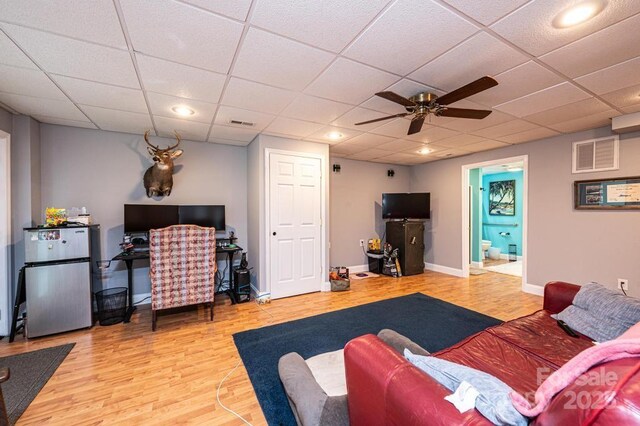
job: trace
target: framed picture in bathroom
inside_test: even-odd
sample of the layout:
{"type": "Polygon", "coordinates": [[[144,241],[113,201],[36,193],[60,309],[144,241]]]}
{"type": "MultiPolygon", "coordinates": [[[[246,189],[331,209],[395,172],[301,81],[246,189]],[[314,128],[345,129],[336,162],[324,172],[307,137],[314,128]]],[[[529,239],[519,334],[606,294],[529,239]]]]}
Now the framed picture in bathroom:
{"type": "Polygon", "coordinates": [[[574,181],[574,205],[575,209],[595,210],[610,210],[614,209],[629,210],[640,209],[640,175],[635,177],[574,181]]]}
{"type": "Polygon", "coordinates": [[[515,216],[515,180],[504,180],[502,181],[498,181],[490,182],[489,187],[489,215],[506,216],[515,216]]]}

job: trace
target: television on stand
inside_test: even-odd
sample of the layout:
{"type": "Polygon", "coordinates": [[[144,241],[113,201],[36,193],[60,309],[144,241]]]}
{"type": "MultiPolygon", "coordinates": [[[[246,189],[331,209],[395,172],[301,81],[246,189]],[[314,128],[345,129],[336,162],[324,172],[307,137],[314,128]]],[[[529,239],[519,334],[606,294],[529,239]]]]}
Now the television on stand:
{"type": "Polygon", "coordinates": [[[430,219],[430,193],[384,193],[382,196],[382,201],[383,219],[399,219],[403,220],[416,219],[430,219]]]}

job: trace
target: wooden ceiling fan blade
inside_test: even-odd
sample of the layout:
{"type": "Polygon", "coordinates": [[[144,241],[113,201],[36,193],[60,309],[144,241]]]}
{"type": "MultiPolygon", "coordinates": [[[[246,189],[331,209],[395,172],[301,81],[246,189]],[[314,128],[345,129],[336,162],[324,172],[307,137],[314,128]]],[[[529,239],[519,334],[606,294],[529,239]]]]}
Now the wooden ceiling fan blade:
{"type": "Polygon", "coordinates": [[[399,117],[402,117],[413,114],[411,113],[399,113],[401,114],[397,114],[389,116],[379,118],[362,122],[354,123],[354,125],[363,125],[386,120],[399,117]]]}
{"type": "Polygon", "coordinates": [[[426,116],[425,115],[421,115],[416,117],[412,120],[407,134],[410,135],[420,132],[422,128],[426,116]]]}
{"type": "Polygon", "coordinates": [[[485,110],[467,109],[446,107],[441,110],[436,114],[439,116],[475,119],[482,119],[488,116],[493,111],[489,110],[485,110]]]}
{"type": "Polygon", "coordinates": [[[459,88],[441,97],[437,98],[436,102],[440,105],[447,105],[458,101],[498,85],[497,81],[491,77],[486,76],[459,88]]]}
{"type": "Polygon", "coordinates": [[[375,94],[375,95],[404,106],[409,107],[416,106],[416,103],[402,96],[390,91],[382,91],[384,92],[379,92],[375,94]]]}

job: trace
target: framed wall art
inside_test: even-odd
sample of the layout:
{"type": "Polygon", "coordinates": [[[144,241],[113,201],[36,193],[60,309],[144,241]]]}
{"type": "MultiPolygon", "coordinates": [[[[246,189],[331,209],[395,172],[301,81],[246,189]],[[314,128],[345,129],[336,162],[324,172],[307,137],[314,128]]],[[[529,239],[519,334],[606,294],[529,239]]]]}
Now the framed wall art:
{"type": "Polygon", "coordinates": [[[508,216],[515,216],[515,180],[506,180],[502,181],[490,182],[489,189],[489,215],[508,216]]]}
{"type": "Polygon", "coordinates": [[[616,209],[630,210],[633,209],[640,209],[640,176],[610,179],[583,180],[574,182],[574,205],[575,209],[607,210],[616,209]]]}

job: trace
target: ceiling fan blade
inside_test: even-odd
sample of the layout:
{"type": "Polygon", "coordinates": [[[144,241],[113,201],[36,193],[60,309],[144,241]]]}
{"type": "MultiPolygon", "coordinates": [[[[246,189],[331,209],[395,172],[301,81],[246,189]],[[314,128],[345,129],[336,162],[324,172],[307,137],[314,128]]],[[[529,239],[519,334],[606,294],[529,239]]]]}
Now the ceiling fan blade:
{"type": "Polygon", "coordinates": [[[377,122],[386,120],[399,117],[402,117],[413,114],[411,113],[399,113],[401,114],[397,114],[380,118],[375,119],[362,122],[354,123],[354,125],[362,125],[377,122]]]}
{"type": "Polygon", "coordinates": [[[498,85],[497,81],[491,77],[486,76],[459,88],[441,97],[437,98],[436,102],[440,105],[447,105],[458,101],[498,85]]]}
{"type": "Polygon", "coordinates": [[[420,132],[422,128],[426,116],[425,115],[421,115],[416,117],[412,120],[407,134],[410,135],[420,132]]]}
{"type": "Polygon", "coordinates": [[[485,110],[467,109],[457,108],[445,107],[436,114],[439,116],[475,119],[482,119],[488,116],[493,111],[489,110],[485,110]]]}
{"type": "Polygon", "coordinates": [[[391,91],[382,91],[384,92],[379,92],[375,94],[375,95],[386,99],[393,102],[397,103],[406,107],[416,106],[416,103],[391,91]]]}

